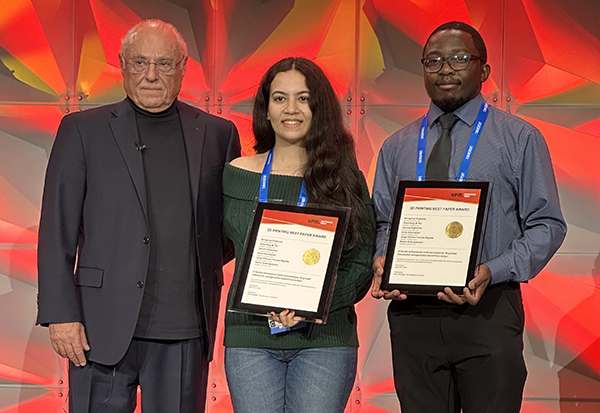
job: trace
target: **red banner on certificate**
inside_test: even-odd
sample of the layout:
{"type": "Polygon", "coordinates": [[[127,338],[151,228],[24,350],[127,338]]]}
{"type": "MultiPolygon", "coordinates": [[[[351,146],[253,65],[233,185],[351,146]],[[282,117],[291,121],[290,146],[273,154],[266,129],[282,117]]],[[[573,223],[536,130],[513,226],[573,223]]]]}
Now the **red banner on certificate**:
{"type": "Polygon", "coordinates": [[[404,198],[404,202],[435,201],[437,200],[442,201],[463,202],[473,204],[478,204],[481,194],[481,190],[479,189],[440,188],[426,188],[420,187],[418,188],[406,188],[404,198]]]}
{"type": "Polygon", "coordinates": [[[265,210],[262,215],[261,224],[267,224],[276,226],[279,225],[296,225],[334,232],[336,229],[338,221],[337,217],[307,214],[299,214],[287,211],[265,210]]]}

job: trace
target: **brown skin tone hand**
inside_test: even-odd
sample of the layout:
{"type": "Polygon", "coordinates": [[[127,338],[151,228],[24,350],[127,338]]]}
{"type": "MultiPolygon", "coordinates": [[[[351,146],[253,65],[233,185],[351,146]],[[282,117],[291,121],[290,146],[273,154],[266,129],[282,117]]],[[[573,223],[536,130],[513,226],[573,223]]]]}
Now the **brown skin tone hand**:
{"type": "MultiPolygon", "coordinates": [[[[468,302],[471,305],[476,305],[479,301],[484,293],[491,280],[491,272],[487,266],[484,264],[477,267],[475,276],[471,281],[468,286],[464,288],[462,294],[456,294],[447,286],[443,292],[438,292],[437,297],[441,300],[453,304],[461,305],[468,302]]],[[[403,300],[407,298],[407,295],[401,293],[397,290],[389,291],[381,289],[381,283],[383,272],[383,268],[385,261],[385,256],[380,256],[375,258],[373,265],[374,276],[371,294],[374,298],[378,299],[383,298],[387,300],[403,300]]]]}
{"type": "Polygon", "coordinates": [[[463,294],[456,294],[448,287],[445,288],[444,292],[439,292],[437,296],[439,299],[449,303],[461,305],[461,304],[468,303],[473,306],[478,303],[485,291],[491,280],[491,272],[488,266],[484,264],[478,266],[475,273],[475,277],[470,281],[468,286],[463,289],[463,294]]]}
{"type": "Polygon", "coordinates": [[[397,290],[389,291],[381,289],[381,284],[383,272],[384,270],[385,256],[380,256],[375,258],[372,266],[374,273],[374,277],[371,292],[372,297],[378,299],[383,298],[387,300],[404,300],[407,298],[406,294],[402,294],[397,290]]]}

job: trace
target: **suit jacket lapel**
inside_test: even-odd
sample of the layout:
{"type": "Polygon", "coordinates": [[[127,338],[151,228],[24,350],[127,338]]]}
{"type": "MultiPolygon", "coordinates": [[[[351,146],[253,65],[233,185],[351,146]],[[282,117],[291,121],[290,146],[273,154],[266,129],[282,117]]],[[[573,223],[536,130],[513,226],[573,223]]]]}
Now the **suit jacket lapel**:
{"type": "Polygon", "coordinates": [[[125,162],[139,199],[145,216],[147,220],[147,202],[145,181],[143,167],[142,154],[137,148],[138,135],[134,110],[127,101],[123,101],[116,105],[112,112],[115,117],[109,120],[110,126],[117,144],[125,162]]]}
{"type": "Polygon", "coordinates": [[[187,106],[178,101],[178,106],[187,156],[192,198],[193,202],[194,213],[197,214],[197,204],[202,163],[202,156],[205,139],[206,129],[206,124],[197,118],[198,113],[192,110],[187,106]]]}

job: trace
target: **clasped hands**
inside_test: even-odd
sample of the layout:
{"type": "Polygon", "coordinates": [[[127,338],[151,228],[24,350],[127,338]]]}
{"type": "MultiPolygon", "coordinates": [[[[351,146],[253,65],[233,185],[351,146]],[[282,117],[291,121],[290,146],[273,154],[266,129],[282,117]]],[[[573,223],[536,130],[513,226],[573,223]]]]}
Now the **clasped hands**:
{"type": "MultiPolygon", "coordinates": [[[[476,268],[474,277],[464,289],[462,294],[455,294],[450,287],[445,287],[444,291],[437,294],[438,299],[453,304],[462,305],[460,304],[468,303],[475,306],[479,301],[484,293],[491,280],[491,271],[487,265],[483,264],[476,268]]],[[[371,294],[374,298],[378,299],[383,298],[387,300],[405,300],[407,295],[397,290],[389,291],[381,289],[382,274],[384,270],[385,256],[380,256],[375,258],[373,265],[374,276],[371,294]]]]}

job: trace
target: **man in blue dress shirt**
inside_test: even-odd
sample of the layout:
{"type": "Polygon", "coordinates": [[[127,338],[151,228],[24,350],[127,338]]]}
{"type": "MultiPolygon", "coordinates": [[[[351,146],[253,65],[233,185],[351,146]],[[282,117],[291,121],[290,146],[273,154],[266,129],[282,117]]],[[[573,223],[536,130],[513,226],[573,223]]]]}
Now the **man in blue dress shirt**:
{"type": "MultiPolygon", "coordinates": [[[[373,297],[391,300],[388,312],[391,335],[395,385],[403,413],[442,412],[519,412],[527,372],[523,357],[524,312],[519,284],[530,280],[541,271],[562,243],[566,233],[566,225],[561,213],[555,179],[547,146],[541,133],[532,125],[517,117],[490,107],[468,170],[466,180],[490,182],[490,197],[481,260],[473,278],[460,294],[456,294],[448,287],[434,297],[408,296],[398,291],[383,291],[380,287],[391,215],[393,211],[398,180],[416,180],[417,148],[422,118],[390,136],[380,150],[373,193],[378,223],[377,249],[373,266],[375,277],[372,293],[373,297]]],[[[473,127],[482,107],[481,85],[490,75],[485,44],[479,33],[469,25],[459,22],[449,22],[435,29],[426,42],[423,53],[424,83],[431,101],[426,125],[427,139],[425,159],[429,157],[441,133],[440,116],[447,113],[458,117],[450,128],[449,165],[446,179],[454,181],[457,177],[473,127]]]]}

